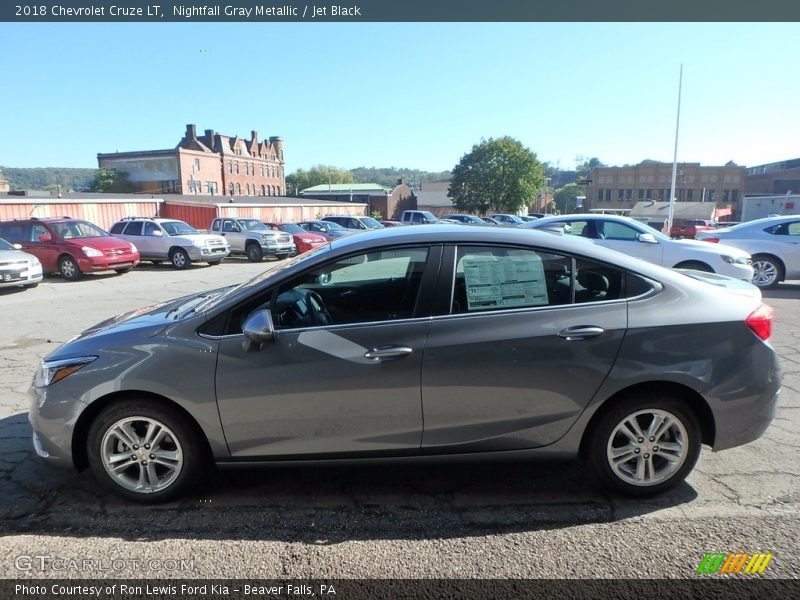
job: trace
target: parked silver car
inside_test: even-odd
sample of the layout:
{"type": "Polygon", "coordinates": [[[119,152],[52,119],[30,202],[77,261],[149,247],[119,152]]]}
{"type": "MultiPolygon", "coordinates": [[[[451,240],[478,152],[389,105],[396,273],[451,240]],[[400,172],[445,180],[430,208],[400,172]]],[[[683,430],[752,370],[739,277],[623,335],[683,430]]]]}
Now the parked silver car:
{"type": "Polygon", "coordinates": [[[0,288],[7,287],[36,287],[43,279],[42,265],[38,258],[30,254],[21,251],[21,244],[12,245],[0,237],[0,288]]]}
{"type": "Polygon", "coordinates": [[[582,456],[604,484],[633,495],[657,494],[680,483],[694,467],[702,442],[720,451],[760,437],[773,418],[781,380],[777,354],[766,341],[771,332],[771,311],[757,295],[735,293],[570,236],[511,229],[443,225],[403,227],[348,237],[277,264],[244,284],[185,297],[109,319],[73,338],[45,358],[32,382],[30,415],[35,452],[56,464],[91,469],[99,481],[127,498],[150,503],[186,492],[206,471],[210,460],[222,466],[285,461],[300,463],[363,458],[444,459],[486,457],[582,456]]]}
{"type": "Polygon", "coordinates": [[[695,239],[708,242],[720,243],[738,248],[752,255],[754,274],[753,283],[763,289],[775,287],[778,283],[787,279],[800,279],[800,215],[764,218],[739,224],[732,227],[697,232],[695,239]]]}
{"type": "Polygon", "coordinates": [[[230,252],[230,247],[226,240],[220,236],[200,232],[183,221],[164,218],[145,218],[134,217],[123,219],[113,225],[110,231],[111,235],[135,244],[142,259],[150,261],[156,264],[168,260],[176,270],[190,267],[192,262],[204,261],[211,265],[218,265],[230,252]]]}

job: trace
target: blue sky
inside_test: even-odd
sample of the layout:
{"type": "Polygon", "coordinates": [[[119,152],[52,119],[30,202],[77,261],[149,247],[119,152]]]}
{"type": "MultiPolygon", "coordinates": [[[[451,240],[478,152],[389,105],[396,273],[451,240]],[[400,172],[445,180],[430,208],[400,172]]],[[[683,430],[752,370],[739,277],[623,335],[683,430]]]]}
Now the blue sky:
{"type": "Polygon", "coordinates": [[[684,65],[683,95],[679,160],[718,164],[731,160],[748,166],[800,156],[800,79],[795,68],[800,46],[797,24],[543,24],[539,23],[241,24],[0,24],[0,75],[2,82],[0,165],[96,167],[96,153],[174,147],[188,123],[233,135],[281,135],[286,141],[287,172],[321,163],[342,167],[391,166],[448,170],[481,138],[510,135],[519,139],[542,159],[573,169],[577,156],[596,156],[608,164],[635,163],[645,158],[672,161],[679,66],[684,65]]]}

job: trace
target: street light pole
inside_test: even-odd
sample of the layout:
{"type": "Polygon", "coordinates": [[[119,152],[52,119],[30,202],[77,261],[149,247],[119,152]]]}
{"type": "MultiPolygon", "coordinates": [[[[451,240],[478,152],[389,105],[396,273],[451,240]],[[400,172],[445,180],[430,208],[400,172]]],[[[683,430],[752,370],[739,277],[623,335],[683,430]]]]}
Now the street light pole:
{"type": "Polygon", "coordinates": [[[670,236],[672,228],[674,212],[677,170],[677,162],[678,140],[680,113],[682,82],[682,65],[681,63],[679,78],[678,103],[676,123],[674,150],[673,164],[671,180],[670,196],[669,201],[670,201],[667,221],[665,225],[666,230],[665,234],[670,236]]]}

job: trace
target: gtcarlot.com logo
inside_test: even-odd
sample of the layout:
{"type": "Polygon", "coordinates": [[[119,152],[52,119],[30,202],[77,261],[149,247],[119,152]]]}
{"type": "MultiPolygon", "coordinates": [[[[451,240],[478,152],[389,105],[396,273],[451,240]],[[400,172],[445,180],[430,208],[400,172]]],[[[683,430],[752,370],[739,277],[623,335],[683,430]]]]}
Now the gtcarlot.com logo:
{"type": "Polygon", "coordinates": [[[744,553],[706,553],[696,569],[696,573],[701,574],[763,574],[774,555],[771,553],[744,553]]]}
{"type": "Polygon", "coordinates": [[[187,572],[194,571],[194,559],[164,559],[126,558],[68,558],[45,554],[19,555],[14,558],[14,566],[18,571],[39,572],[51,571],[56,572],[114,572],[137,571],[168,572],[187,572]]]}

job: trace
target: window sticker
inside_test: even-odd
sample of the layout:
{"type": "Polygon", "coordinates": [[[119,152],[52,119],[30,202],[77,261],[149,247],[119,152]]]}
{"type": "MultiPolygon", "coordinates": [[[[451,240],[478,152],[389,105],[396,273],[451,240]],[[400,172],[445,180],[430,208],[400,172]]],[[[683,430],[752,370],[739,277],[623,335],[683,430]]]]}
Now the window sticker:
{"type": "Polygon", "coordinates": [[[466,256],[462,259],[467,296],[468,310],[482,310],[496,308],[509,308],[548,305],[548,300],[543,263],[541,258],[534,253],[527,253],[526,256],[484,256],[480,255],[466,256]]]}

